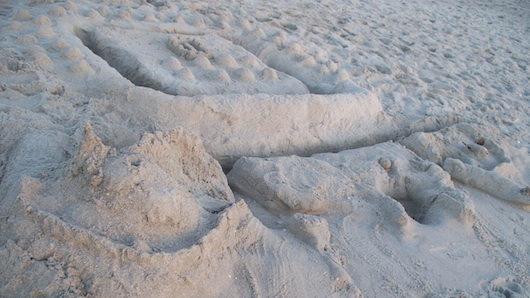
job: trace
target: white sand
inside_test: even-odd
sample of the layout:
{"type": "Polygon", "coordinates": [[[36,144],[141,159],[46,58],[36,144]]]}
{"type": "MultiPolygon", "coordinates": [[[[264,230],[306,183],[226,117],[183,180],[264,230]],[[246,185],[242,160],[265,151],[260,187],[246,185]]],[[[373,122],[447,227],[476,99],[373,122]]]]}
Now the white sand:
{"type": "Polygon", "coordinates": [[[117,0],[90,1],[0,1],[0,297],[456,297],[529,297],[530,293],[530,8],[526,0],[444,1],[223,1],[117,0]]]}

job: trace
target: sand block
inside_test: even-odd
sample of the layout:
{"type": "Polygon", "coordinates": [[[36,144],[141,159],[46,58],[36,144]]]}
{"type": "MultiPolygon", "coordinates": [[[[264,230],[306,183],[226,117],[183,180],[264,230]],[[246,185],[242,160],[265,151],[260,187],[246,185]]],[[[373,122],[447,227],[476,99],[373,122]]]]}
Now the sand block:
{"type": "MultiPolygon", "coordinates": [[[[295,154],[307,156],[314,153],[335,151],[376,144],[394,137],[399,131],[400,125],[384,112],[378,97],[373,93],[321,95],[312,94],[300,95],[240,95],[206,96],[191,98],[177,98],[147,89],[132,88],[122,92],[129,94],[121,109],[128,113],[132,113],[143,123],[154,123],[162,129],[170,129],[176,125],[184,127],[201,138],[207,151],[220,162],[224,168],[228,168],[242,156],[271,156],[295,154]],[[176,111],[186,111],[186,113],[175,117],[176,111]],[[210,123],[217,123],[214,127],[210,123]],[[146,102],[155,103],[147,105],[146,102]]],[[[108,88],[99,88],[104,92],[108,88]]]]}

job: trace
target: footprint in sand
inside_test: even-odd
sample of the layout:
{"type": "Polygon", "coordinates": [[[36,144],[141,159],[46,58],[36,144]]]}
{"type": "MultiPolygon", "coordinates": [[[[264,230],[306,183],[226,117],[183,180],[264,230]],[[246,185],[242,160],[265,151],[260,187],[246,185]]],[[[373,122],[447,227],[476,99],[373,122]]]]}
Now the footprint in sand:
{"type": "Polygon", "coordinates": [[[521,297],[528,297],[529,294],[519,282],[514,278],[498,278],[490,282],[488,292],[491,297],[511,297],[516,298],[521,297]]]}
{"type": "Polygon", "coordinates": [[[44,82],[40,81],[38,75],[34,72],[17,71],[17,72],[8,71],[6,72],[0,72],[0,89],[3,90],[11,89],[24,95],[29,96],[40,93],[44,90],[44,82]]]}

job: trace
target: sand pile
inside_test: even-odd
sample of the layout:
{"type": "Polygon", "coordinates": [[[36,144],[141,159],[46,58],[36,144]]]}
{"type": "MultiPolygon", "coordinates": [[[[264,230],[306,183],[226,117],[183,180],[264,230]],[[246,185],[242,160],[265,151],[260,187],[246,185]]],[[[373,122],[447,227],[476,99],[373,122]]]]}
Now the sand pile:
{"type": "Polygon", "coordinates": [[[530,293],[530,87],[528,83],[530,11],[523,1],[454,2],[322,1],[244,1],[36,1],[0,2],[0,266],[0,297],[66,296],[71,297],[440,297],[527,297],[530,293]]]}

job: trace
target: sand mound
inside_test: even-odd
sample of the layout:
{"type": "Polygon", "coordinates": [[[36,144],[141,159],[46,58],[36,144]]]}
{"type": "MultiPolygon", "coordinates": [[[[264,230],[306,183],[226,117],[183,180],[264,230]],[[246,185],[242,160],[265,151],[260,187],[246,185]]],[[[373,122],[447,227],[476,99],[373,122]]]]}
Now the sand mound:
{"type": "Polygon", "coordinates": [[[509,178],[519,178],[520,175],[505,151],[495,141],[484,136],[483,132],[475,125],[462,124],[453,126],[438,132],[430,133],[416,133],[400,141],[403,144],[421,156],[440,165],[456,179],[464,183],[480,189],[500,199],[511,202],[525,204],[530,204],[530,195],[527,186],[521,186],[509,178]]]}
{"type": "Polygon", "coordinates": [[[473,207],[466,195],[454,188],[448,174],[434,164],[419,159],[402,147],[393,143],[384,143],[375,146],[341,152],[336,154],[317,154],[310,158],[284,157],[266,159],[252,158],[243,158],[238,161],[228,176],[231,185],[238,191],[260,202],[267,208],[277,212],[316,214],[324,214],[340,212],[349,213],[353,206],[363,200],[368,202],[376,197],[386,200],[389,210],[380,209],[397,225],[408,226],[412,219],[420,223],[426,224],[443,222],[445,212],[451,217],[462,220],[465,225],[472,226],[474,221],[473,207]],[[403,207],[393,203],[398,201],[403,207]]]}
{"type": "MultiPolygon", "coordinates": [[[[59,180],[46,183],[36,178],[23,177],[16,198],[6,211],[2,234],[12,239],[4,242],[1,252],[3,265],[14,269],[1,273],[2,295],[60,295],[89,295],[96,296],[119,295],[145,295],[172,296],[176,292],[193,296],[199,293],[214,296],[224,293],[254,293],[264,291],[279,291],[284,295],[309,292],[330,286],[321,275],[330,276],[328,263],[309,257],[316,253],[299,245],[295,240],[272,233],[253,217],[243,201],[234,204],[234,198],[218,163],[205,152],[199,139],[179,129],[165,133],[146,134],[139,143],[119,151],[104,145],[87,123],[77,152],[70,160],[50,155],[42,166],[25,171],[26,175],[40,176],[37,170],[44,171],[50,162],[67,164],[59,180]],[[296,269],[286,265],[293,261],[317,269],[321,272],[309,278],[295,275],[296,269]],[[205,278],[219,286],[214,288],[199,281],[205,278]],[[282,284],[294,282],[298,285],[285,289],[282,284]],[[279,271],[262,271],[264,265],[279,271]],[[307,254],[296,255],[301,250],[307,254]],[[278,248],[283,254],[276,255],[278,248]],[[238,286],[232,288],[233,280],[238,286]]],[[[29,143],[44,149],[59,140],[57,135],[39,136],[38,142],[31,133],[19,146],[26,148],[29,143]]],[[[14,160],[24,155],[27,150],[20,149],[14,160]]],[[[351,291],[355,288],[345,285],[338,290],[351,291]]],[[[43,156],[56,150],[41,150],[43,156]]]]}

